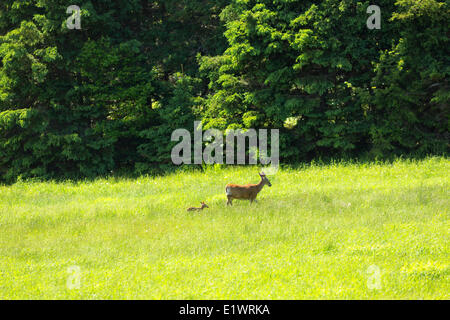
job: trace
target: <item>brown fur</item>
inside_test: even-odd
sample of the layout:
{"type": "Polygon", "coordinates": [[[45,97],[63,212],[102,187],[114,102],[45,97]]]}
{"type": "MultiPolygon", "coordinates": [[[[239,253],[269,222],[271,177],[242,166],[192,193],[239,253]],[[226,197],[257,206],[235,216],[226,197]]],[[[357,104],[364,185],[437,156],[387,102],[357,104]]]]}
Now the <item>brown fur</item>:
{"type": "Polygon", "coordinates": [[[186,210],[189,211],[194,211],[203,210],[205,208],[209,208],[209,206],[208,206],[203,202],[201,202],[201,207],[191,207],[186,210]]]}
{"type": "Polygon", "coordinates": [[[232,201],[235,199],[239,199],[250,200],[251,203],[256,200],[258,194],[267,183],[271,188],[271,183],[267,178],[264,173],[260,173],[261,181],[257,184],[237,185],[239,184],[227,184],[226,187],[227,199],[228,197],[227,205],[232,205],[232,201]]]}

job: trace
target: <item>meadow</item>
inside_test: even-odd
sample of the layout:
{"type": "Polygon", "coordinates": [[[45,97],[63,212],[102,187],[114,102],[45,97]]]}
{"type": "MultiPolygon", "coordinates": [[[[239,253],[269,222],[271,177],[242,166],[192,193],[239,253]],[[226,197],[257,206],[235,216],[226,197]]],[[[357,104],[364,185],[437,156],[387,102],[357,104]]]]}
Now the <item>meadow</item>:
{"type": "Polygon", "coordinates": [[[326,165],[307,165],[297,168],[284,168],[269,177],[273,187],[264,187],[258,197],[258,204],[235,200],[232,207],[226,207],[225,184],[230,183],[258,183],[257,167],[209,167],[204,172],[196,171],[133,179],[113,178],[73,182],[46,182],[20,181],[12,185],[0,187],[0,299],[449,299],[450,252],[449,248],[450,158],[433,157],[422,160],[398,160],[391,163],[338,163],[326,165]],[[211,207],[200,212],[187,212],[186,207],[199,205],[203,200],[211,207]]]}

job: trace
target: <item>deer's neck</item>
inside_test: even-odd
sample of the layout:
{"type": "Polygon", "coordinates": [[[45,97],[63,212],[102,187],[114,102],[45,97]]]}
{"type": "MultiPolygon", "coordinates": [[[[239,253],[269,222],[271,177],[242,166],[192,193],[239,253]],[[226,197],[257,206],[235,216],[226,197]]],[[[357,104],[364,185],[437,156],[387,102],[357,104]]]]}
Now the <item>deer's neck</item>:
{"type": "Polygon", "coordinates": [[[259,193],[262,189],[264,185],[264,181],[262,179],[257,185],[257,192],[259,193]]]}

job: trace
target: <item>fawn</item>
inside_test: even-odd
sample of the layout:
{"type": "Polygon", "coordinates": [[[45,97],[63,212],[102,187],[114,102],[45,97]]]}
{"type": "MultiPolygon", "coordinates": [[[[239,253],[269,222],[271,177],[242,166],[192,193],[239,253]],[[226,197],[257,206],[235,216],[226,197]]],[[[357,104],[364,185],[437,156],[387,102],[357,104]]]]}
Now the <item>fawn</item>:
{"type": "Polygon", "coordinates": [[[209,208],[209,206],[204,203],[206,202],[201,202],[201,207],[191,207],[186,210],[189,211],[194,211],[203,210],[205,208],[209,208]]]}
{"type": "Polygon", "coordinates": [[[257,184],[249,184],[245,185],[229,184],[226,185],[226,194],[228,199],[227,206],[232,204],[233,199],[241,199],[250,200],[251,203],[256,200],[258,193],[262,190],[263,186],[267,184],[271,188],[271,184],[265,175],[263,171],[259,174],[262,180],[257,184]]]}

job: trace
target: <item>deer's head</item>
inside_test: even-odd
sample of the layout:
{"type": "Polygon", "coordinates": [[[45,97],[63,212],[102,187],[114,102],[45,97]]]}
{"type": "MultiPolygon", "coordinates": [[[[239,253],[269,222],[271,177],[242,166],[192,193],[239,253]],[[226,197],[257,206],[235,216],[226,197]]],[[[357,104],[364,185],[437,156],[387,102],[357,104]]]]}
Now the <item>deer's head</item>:
{"type": "Polygon", "coordinates": [[[209,208],[209,206],[204,203],[206,202],[201,202],[201,207],[204,208],[209,208]]]}
{"type": "Polygon", "coordinates": [[[262,180],[264,186],[266,184],[270,187],[272,186],[270,182],[264,173],[265,172],[263,172],[259,173],[259,174],[262,180]]]}

